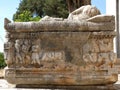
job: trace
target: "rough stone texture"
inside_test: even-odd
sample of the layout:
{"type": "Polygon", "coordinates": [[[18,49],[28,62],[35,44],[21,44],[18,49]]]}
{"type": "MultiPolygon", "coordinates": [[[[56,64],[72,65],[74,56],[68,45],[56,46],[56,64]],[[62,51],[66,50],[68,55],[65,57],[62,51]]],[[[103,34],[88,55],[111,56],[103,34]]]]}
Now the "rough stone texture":
{"type": "MultiPolygon", "coordinates": [[[[61,32],[63,31],[64,33],[65,31],[68,32],[75,31],[73,32],[78,31],[78,32],[81,31],[113,31],[115,29],[114,24],[115,24],[114,21],[114,17],[109,15],[110,16],[105,16],[108,17],[104,19],[106,19],[110,17],[111,17],[110,21],[108,22],[109,21],[97,23],[98,22],[91,22],[92,20],[91,18],[91,21],[81,20],[82,21],[76,20],[77,21],[71,20],[66,20],[68,19],[61,21],[54,20],[50,21],[49,18],[47,21],[33,22],[19,22],[9,23],[5,25],[5,29],[8,29],[6,30],[12,33],[13,31],[14,33],[17,32],[33,32],[37,31],[35,32],[41,31],[46,32],[44,31],[49,32],[51,31],[52,32],[62,31],[61,32]]],[[[6,19],[5,21],[7,21],[6,19]]]]}
{"type": "Polygon", "coordinates": [[[10,83],[19,85],[20,84],[28,84],[51,85],[100,85],[111,84],[115,83],[118,79],[117,72],[114,70],[116,69],[114,65],[117,59],[116,60],[116,55],[113,51],[113,39],[116,34],[114,31],[115,26],[114,23],[114,16],[106,16],[98,15],[100,16],[95,16],[90,18],[81,20],[78,17],[78,20],[74,21],[67,19],[64,20],[56,18],[46,17],[40,21],[38,22],[17,22],[11,23],[9,20],[5,19],[5,29],[6,27],[8,41],[5,44],[5,60],[8,66],[5,70],[5,79],[10,83]],[[95,21],[95,18],[101,19],[101,22],[95,21]],[[103,21],[102,17],[107,20],[103,21]]]}

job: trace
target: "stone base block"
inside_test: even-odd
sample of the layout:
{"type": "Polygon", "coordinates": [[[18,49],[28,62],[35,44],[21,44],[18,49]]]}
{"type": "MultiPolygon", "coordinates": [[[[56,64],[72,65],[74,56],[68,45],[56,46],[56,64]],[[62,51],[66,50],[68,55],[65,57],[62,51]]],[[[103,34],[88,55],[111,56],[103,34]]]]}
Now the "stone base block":
{"type": "Polygon", "coordinates": [[[118,75],[117,74],[113,74],[109,75],[110,74],[105,74],[105,71],[101,71],[97,72],[97,71],[92,72],[87,71],[86,73],[86,71],[78,72],[68,71],[70,70],[66,71],[56,71],[42,70],[34,68],[28,69],[24,69],[25,68],[21,69],[5,69],[5,79],[10,83],[18,85],[23,85],[21,84],[30,85],[34,84],[39,85],[64,85],[62,86],[66,85],[70,86],[73,85],[74,86],[79,85],[77,86],[82,85],[102,85],[111,84],[115,83],[118,79],[118,75]]]}

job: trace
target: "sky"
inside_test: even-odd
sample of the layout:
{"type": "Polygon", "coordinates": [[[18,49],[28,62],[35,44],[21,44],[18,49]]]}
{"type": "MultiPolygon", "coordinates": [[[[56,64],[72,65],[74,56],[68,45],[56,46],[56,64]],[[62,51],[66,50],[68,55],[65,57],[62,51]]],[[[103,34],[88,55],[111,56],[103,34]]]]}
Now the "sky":
{"type": "MultiPolygon", "coordinates": [[[[0,5],[0,52],[3,52],[4,51],[3,47],[6,40],[5,37],[6,33],[4,27],[4,18],[7,18],[12,21],[13,14],[15,13],[19,5],[20,1],[21,0],[1,0],[0,5]]],[[[97,7],[101,12],[103,14],[107,13],[106,12],[106,0],[92,0],[92,5],[97,7]]]]}

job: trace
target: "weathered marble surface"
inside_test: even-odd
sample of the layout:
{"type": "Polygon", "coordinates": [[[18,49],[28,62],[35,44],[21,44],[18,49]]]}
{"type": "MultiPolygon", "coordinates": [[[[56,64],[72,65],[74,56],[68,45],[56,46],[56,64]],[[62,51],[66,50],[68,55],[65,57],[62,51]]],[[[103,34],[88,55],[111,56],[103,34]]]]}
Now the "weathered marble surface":
{"type": "MultiPolygon", "coordinates": [[[[4,45],[5,56],[5,60],[8,66],[5,70],[5,79],[9,82],[15,84],[33,84],[50,85],[48,84],[55,85],[85,85],[112,84],[116,82],[117,80],[117,72],[115,69],[114,64],[116,61],[116,55],[113,51],[113,40],[116,34],[114,31],[115,26],[114,23],[114,16],[110,15],[98,15],[99,13],[98,11],[97,16],[94,16],[94,12],[89,12],[91,13],[87,13],[88,15],[92,13],[93,15],[92,17],[81,19],[79,19],[80,17],[78,16],[82,13],[76,13],[75,19],[75,21],[73,17],[71,20],[69,15],[68,19],[54,18],[48,16],[44,17],[41,21],[37,22],[15,22],[11,23],[8,19],[5,19],[5,28],[7,32],[6,38],[8,38],[8,40],[4,45]],[[79,18],[76,20],[76,17],[79,18]]],[[[88,6],[92,8],[89,10],[95,10],[97,9],[91,6],[90,6],[88,6]]],[[[79,10],[77,10],[73,12],[77,12],[82,9],[77,9],[79,10]]]]}
{"type": "Polygon", "coordinates": [[[110,30],[111,31],[115,29],[114,25],[115,23],[113,22],[114,18],[114,17],[109,15],[105,17],[108,17],[106,18],[103,17],[104,19],[103,23],[102,21],[98,23],[99,22],[94,22],[94,19],[93,21],[90,19],[88,19],[88,21],[83,20],[79,21],[70,20],[56,21],[51,21],[47,20],[49,21],[32,22],[20,22],[8,23],[6,26],[5,24],[5,29],[10,32],[33,32],[37,31],[35,32],[42,31],[49,31],[47,32],[52,31],[54,32],[59,31],[64,31],[62,32],[67,31],[67,32],[72,31],[106,31],[110,30]],[[108,18],[112,18],[109,21],[105,22],[106,21],[104,20],[108,18]]]}

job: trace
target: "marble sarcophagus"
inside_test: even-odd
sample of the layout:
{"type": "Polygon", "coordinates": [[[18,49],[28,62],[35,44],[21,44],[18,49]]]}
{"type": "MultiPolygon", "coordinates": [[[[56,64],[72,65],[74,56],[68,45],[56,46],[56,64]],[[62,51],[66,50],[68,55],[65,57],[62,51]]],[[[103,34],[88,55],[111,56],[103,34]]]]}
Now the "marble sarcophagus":
{"type": "Polygon", "coordinates": [[[115,69],[114,64],[116,61],[116,55],[113,51],[113,40],[116,34],[114,31],[115,27],[115,23],[114,16],[110,15],[96,15],[89,17],[89,18],[84,15],[80,15],[80,13],[75,13],[79,11],[78,9],[69,15],[68,19],[56,18],[54,18],[47,16],[38,22],[11,22],[7,19],[5,19],[5,28],[7,33],[6,37],[8,41],[4,44],[5,62],[6,60],[7,66],[5,69],[5,79],[10,83],[18,85],[21,84],[27,84],[48,85],[91,85],[108,84],[112,84],[116,82],[117,80],[117,73],[115,69]]]}

